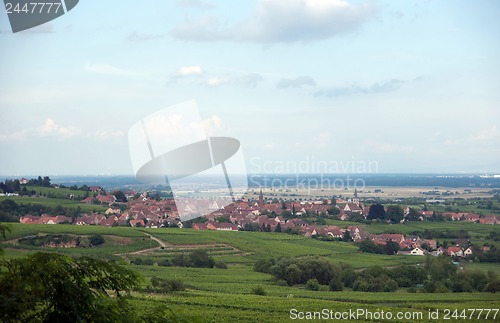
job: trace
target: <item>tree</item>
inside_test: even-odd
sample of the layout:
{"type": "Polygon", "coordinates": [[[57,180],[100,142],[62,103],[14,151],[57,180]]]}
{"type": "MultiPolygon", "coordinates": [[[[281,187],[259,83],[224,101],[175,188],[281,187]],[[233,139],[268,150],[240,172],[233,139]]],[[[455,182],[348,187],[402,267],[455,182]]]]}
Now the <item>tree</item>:
{"type": "Polygon", "coordinates": [[[312,278],[306,282],[306,289],[308,290],[315,291],[319,291],[320,289],[320,285],[317,280],[318,279],[312,278]]]}
{"type": "Polygon", "coordinates": [[[396,254],[399,250],[400,247],[398,243],[394,241],[390,240],[386,242],[386,244],[384,250],[387,255],[392,255],[396,254]]]}
{"type": "Polygon", "coordinates": [[[397,205],[390,205],[387,207],[386,218],[387,219],[391,221],[391,223],[399,223],[404,217],[404,211],[401,206],[397,205]]]}
{"type": "Polygon", "coordinates": [[[381,219],[385,219],[385,210],[382,204],[374,204],[370,206],[369,211],[367,218],[368,220],[381,219]]]}
{"type": "Polygon", "coordinates": [[[385,253],[385,250],[383,245],[379,245],[375,244],[372,240],[366,239],[364,240],[358,244],[358,247],[360,251],[368,253],[381,254],[385,253]]]}
{"type": "Polygon", "coordinates": [[[91,236],[89,240],[90,240],[91,245],[95,246],[106,243],[105,242],[105,240],[103,236],[99,234],[95,234],[91,236]]]}
{"type": "Polygon", "coordinates": [[[2,261],[1,265],[6,269],[0,273],[0,321],[17,322],[39,321],[48,322],[84,322],[97,321],[108,322],[130,320],[131,310],[126,300],[121,297],[123,292],[127,293],[137,287],[139,276],[134,272],[115,264],[86,257],[75,259],[70,257],[52,253],[36,253],[27,257],[2,261]],[[112,290],[117,298],[110,298],[107,290],[112,290]]]}
{"type": "Polygon", "coordinates": [[[345,231],[344,231],[342,240],[345,242],[349,242],[353,240],[352,239],[349,231],[347,230],[345,231]]]}
{"type": "Polygon", "coordinates": [[[419,221],[420,219],[420,215],[418,211],[414,208],[410,208],[410,210],[406,218],[406,220],[411,221],[419,221]]]}
{"type": "Polygon", "coordinates": [[[115,196],[117,202],[123,202],[123,203],[127,202],[127,199],[123,191],[119,190],[115,191],[111,194],[115,196]]]}
{"type": "Polygon", "coordinates": [[[41,186],[48,187],[52,186],[51,185],[51,181],[49,177],[47,176],[45,176],[42,181],[41,184],[41,186]]]}
{"type": "MultiPolygon", "coordinates": [[[[5,239],[6,237],[6,233],[11,231],[10,227],[4,224],[1,224],[0,222],[0,237],[1,239],[5,239]]],[[[0,253],[4,252],[3,251],[3,250],[0,246],[0,253]]]]}
{"type": "Polygon", "coordinates": [[[275,232],[279,232],[278,233],[282,232],[282,229],[281,224],[282,223],[278,222],[275,228],[275,232]]]}

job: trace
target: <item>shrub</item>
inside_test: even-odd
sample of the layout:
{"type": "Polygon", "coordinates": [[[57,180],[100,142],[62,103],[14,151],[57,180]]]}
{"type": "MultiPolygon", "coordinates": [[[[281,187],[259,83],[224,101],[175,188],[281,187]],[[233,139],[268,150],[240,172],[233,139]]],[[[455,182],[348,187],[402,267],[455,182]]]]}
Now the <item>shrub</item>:
{"type": "Polygon", "coordinates": [[[171,260],[166,259],[158,261],[158,266],[164,266],[168,267],[172,265],[170,261],[171,260]]]}
{"type": "Polygon", "coordinates": [[[265,290],[262,286],[257,286],[253,288],[252,287],[251,293],[255,295],[266,296],[267,294],[265,290]]]}
{"type": "Polygon", "coordinates": [[[317,280],[313,278],[314,279],[309,279],[306,284],[306,289],[308,290],[315,291],[319,291],[320,289],[320,285],[317,280]]]}
{"type": "Polygon", "coordinates": [[[103,236],[99,234],[95,234],[91,236],[90,236],[89,240],[90,240],[91,245],[95,246],[100,245],[105,243],[105,240],[103,236]]]}
{"type": "Polygon", "coordinates": [[[145,265],[151,266],[154,265],[154,261],[153,260],[149,258],[145,258],[144,260],[143,258],[142,264],[145,265]]]}
{"type": "Polygon", "coordinates": [[[145,290],[149,292],[160,293],[169,293],[177,291],[181,291],[185,290],[185,286],[183,282],[179,280],[171,279],[163,279],[155,276],[151,278],[151,286],[145,290]]]}
{"type": "Polygon", "coordinates": [[[214,265],[216,268],[223,269],[227,269],[228,267],[226,263],[222,261],[218,260],[219,261],[215,261],[214,265]]]}
{"type": "Polygon", "coordinates": [[[340,279],[337,278],[336,280],[335,278],[331,280],[329,284],[330,291],[342,291],[342,285],[340,279]]]}

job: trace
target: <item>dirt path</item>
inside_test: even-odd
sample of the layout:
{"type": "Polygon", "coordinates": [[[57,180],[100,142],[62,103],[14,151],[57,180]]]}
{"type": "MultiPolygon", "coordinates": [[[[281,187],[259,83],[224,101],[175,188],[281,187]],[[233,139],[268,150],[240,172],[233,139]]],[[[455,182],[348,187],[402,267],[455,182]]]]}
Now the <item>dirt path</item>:
{"type": "Polygon", "coordinates": [[[161,247],[156,247],[140,250],[132,252],[116,254],[114,254],[118,256],[129,255],[137,255],[139,254],[151,252],[163,248],[167,248],[170,246],[169,245],[160,239],[150,234],[144,232],[144,234],[148,236],[151,239],[157,242],[160,246],[161,247]]]}

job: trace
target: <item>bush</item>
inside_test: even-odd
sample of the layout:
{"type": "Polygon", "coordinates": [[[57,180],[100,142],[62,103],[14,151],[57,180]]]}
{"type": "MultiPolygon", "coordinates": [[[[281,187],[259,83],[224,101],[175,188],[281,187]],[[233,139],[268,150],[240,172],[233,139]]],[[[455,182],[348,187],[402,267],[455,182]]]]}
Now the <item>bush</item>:
{"type": "Polygon", "coordinates": [[[271,273],[276,280],[285,280],[291,287],[295,284],[305,284],[310,279],[316,279],[319,284],[327,285],[334,277],[340,277],[340,269],[327,260],[316,257],[304,257],[306,258],[284,259],[280,260],[276,265],[271,267],[271,273]]]}
{"type": "Polygon", "coordinates": [[[158,261],[158,266],[164,266],[168,267],[172,265],[170,261],[171,260],[166,259],[158,261]]]}
{"type": "Polygon", "coordinates": [[[145,258],[144,260],[143,258],[142,264],[145,265],[151,266],[154,265],[154,261],[153,260],[149,258],[145,258]]]}
{"type": "Polygon", "coordinates": [[[185,286],[183,282],[179,280],[169,279],[165,279],[159,278],[155,276],[151,278],[151,285],[150,287],[146,289],[146,291],[156,293],[169,293],[177,291],[181,291],[185,290],[185,286]]]}
{"type": "Polygon", "coordinates": [[[306,289],[308,290],[315,291],[319,291],[320,289],[320,285],[317,280],[313,278],[314,279],[309,279],[306,284],[306,289]]]}
{"type": "Polygon", "coordinates": [[[329,287],[330,291],[342,291],[342,285],[340,279],[332,279],[329,284],[329,287]]]}
{"type": "Polygon", "coordinates": [[[136,265],[142,265],[142,263],[143,263],[141,258],[136,258],[130,261],[132,262],[129,263],[136,265]]]}
{"type": "Polygon", "coordinates": [[[226,263],[222,261],[218,260],[219,261],[215,261],[214,265],[216,268],[223,269],[227,269],[228,267],[226,263]]]}
{"type": "Polygon", "coordinates": [[[186,267],[207,268],[212,268],[215,266],[215,262],[213,258],[204,250],[195,250],[186,255],[184,254],[179,254],[173,257],[171,262],[172,266],[186,267]]]}
{"type": "Polygon", "coordinates": [[[90,236],[89,240],[90,240],[91,245],[95,246],[100,245],[105,243],[105,240],[103,236],[99,234],[95,234],[91,236],[90,236]]]}
{"type": "Polygon", "coordinates": [[[257,286],[253,288],[252,287],[251,293],[255,295],[266,296],[267,294],[263,287],[261,286],[257,286]]]}
{"type": "Polygon", "coordinates": [[[271,268],[276,264],[276,260],[273,258],[264,258],[257,260],[257,261],[254,265],[254,270],[258,272],[265,273],[271,273],[271,268]]]}

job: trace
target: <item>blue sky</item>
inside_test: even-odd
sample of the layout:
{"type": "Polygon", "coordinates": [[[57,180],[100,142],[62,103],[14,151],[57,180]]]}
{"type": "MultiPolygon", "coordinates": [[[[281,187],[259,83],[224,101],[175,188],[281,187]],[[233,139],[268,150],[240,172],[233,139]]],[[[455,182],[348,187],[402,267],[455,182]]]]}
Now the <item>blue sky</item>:
{"type": "Polygon", "coordinates": [[[226,1],[192,0],[135,2],[82,0],[75,8],[60,18],[30,30],[12,35],[6,13],[0,14],[0,152],[0,175],[133,174],[128,148],[127,132],[136,121],[165,107],[192,99],[197,101],[202,117],[220,120],[224,131],[241,141],[249,172],[259,172],[259,165],[275,165],[277,170],[284,162],[323,161],[341,163],[353,162],[362,163],[376,162],[380,173],[479,172],[500,172],[500,37],[500,1],[393,1],[291,0],[226,1]]]}

